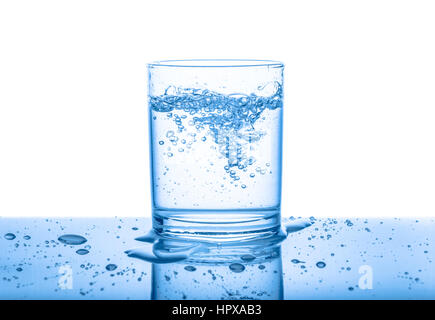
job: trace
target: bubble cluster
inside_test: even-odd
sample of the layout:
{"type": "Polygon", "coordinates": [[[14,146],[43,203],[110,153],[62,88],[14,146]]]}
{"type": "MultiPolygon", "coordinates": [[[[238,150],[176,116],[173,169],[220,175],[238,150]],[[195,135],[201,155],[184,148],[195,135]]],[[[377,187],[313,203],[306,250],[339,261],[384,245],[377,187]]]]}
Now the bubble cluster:
{"type": "MultiPolygon", "coordinates": [[[[167,130],[164,137],[158,137],[161,152],[169,158],[175,157],[173,150],[165,145],[174,146],[184,145],[177,148],[178,152],[189,151],[195,143],[205,143],[210,144],[217,154],[226,158],[225,171],[234,184],[241,179],[240,171],[247,172],[249,167],[256,163],[256,159],[249,154],[251,146],[261,140],[267,133],[256,128],[256,123],[261,117],[265,109],[274,110],[283,106],[282,97],[283,93],[281,85],[277,82],[268,83],[268,91],[273,93],[266,97],[253,94],[234,94],[226,95],[207,90],[169,87],[162,96],[149,96],[149,104],[152,110],[159,113],[165,113],[166,119],[174,122],[176,129],[167,130]]],[[[263,175],[271,171],[257,164],[255,172],[263,175]]],[[[247,184],[236,184],[243,189],[247,188],[247,184]]],[[[255,177],[255,173],[251,173],[250,178],[255,177]]],[[[266,167],[271,165],[267,162],[266,167]]]]}

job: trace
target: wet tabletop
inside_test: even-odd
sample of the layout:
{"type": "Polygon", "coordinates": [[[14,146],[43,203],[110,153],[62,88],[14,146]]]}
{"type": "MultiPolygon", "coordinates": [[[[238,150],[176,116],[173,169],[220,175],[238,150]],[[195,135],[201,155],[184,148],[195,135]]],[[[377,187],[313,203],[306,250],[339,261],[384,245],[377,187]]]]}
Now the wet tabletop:
{"type": "Polygon", "coordinates": [[[178,244],[158,242],[147,234],[151,228],[151,220],[142,218],[82,218],[66,219],[22,218],[18,219],[0,218],[0,299],[7,299],[373,299],[435,299],[435,274],[434,255],[435,218],[419,219],[312,219],[306,228],[299,228],[299,219],[286,221],[289,233],[280,243],[267,241],[214,248],[191,243],[181,249],[178,244]]]}

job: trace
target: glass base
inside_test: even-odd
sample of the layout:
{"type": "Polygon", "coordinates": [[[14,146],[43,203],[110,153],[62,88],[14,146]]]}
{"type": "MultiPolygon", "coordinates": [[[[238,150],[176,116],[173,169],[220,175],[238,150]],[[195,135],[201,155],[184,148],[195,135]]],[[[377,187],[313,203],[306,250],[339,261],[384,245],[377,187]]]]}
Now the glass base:
{"type": "Polygon", "coordinates": [[[155,208],[153,212],[153,227],[155,232],[163,238],[183,240],[192,240],[204,242],[213,242],[217,243],[239,241],[249,241],[267,238],[277,235],[280,231],[280,210],[276,208],[270,209],[242,210],[173,210],[159,209],[155,208]]]}

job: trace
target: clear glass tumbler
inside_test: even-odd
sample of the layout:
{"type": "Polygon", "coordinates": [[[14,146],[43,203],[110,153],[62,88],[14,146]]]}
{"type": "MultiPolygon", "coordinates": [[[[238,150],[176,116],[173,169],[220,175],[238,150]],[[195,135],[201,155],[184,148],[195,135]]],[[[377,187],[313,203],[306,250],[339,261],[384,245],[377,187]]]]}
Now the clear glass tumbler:
{"type": "Polygon", "coordinates": [[[265,60],[174,60],[148,63],[151,174],[153,217],[153,229],[163,237],[223,242],[262,238],[276,234],[280,228],[281,171],[282,161],[283,66],[281,62],[265,60]]]}

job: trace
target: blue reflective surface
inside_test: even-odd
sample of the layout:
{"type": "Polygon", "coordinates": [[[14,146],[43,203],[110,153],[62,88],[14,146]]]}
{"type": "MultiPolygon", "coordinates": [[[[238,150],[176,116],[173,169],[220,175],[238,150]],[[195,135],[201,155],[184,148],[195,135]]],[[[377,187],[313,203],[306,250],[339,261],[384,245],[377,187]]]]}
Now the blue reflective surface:
{"type": "Polygon", "coordinates": [[[310,227],[293,230],[284,241],[245,243],[230,247],[205,248],[191,243],[182,248],[181,244],[165,241],[156,241],[152,236],[135,239],[146,234],[151,229],[151,220],[140,218],[14,219],[0,217],[0,299],[252,299],[435,299],[434,241],[435,219],[316,219],[310,227]],[[137,256],[125,254],[134,248],[137,256]],[[148,262],[150,257],[156,259],[154,264],[148,262]]]}

